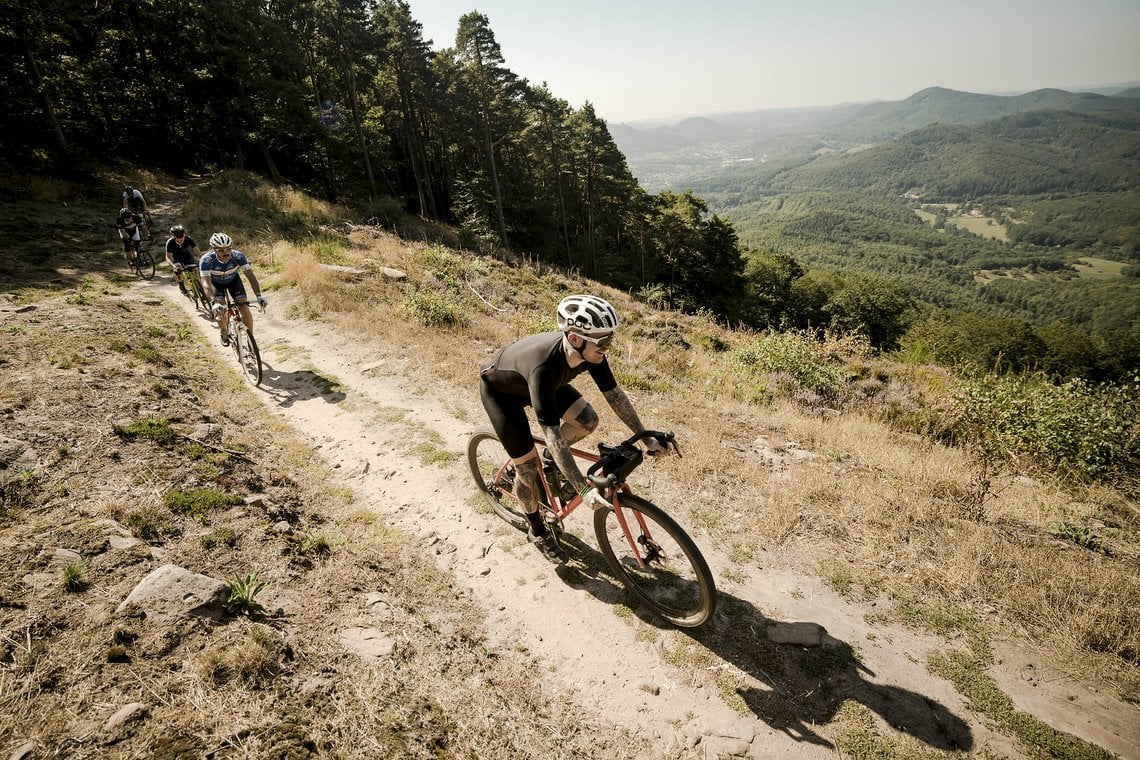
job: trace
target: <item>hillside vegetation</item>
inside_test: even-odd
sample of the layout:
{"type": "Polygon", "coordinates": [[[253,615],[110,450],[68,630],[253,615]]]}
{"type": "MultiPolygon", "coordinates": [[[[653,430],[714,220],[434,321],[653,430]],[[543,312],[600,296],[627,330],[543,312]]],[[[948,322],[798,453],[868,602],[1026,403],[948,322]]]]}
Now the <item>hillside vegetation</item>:
{"type": "MultiPolygon", "coordinates": [[[[339,209],[247,177],[225,175],[193,192],[178,218],[195,231],[216,226],[239,232],[275,300],[363,345],[416,348],[415,379],[446,398],[471,394],[471,372],[490,347],[551,324],[550,306],[569,291],[596,291],[615,301],[626,325],[614,357],[620,379],[651,418],[675,424],[690,455],[673,462],[655,492],[677,507],[677,517],[738,563],[723,583],[781,561],[819,576],[855,604],[876,603],[878,625],[904,625],[946,637],[926,665],[932,675],[953,683],[974,710],[1033,753],[1102,758],[1105,753],[993,698],[994,636],[1037,647],[1053,662],[1134,702],[1140,682],[1136,566],[1140,557],[1135,386],[1108,391],[1076,383],[1060,386],[993,375],[973,376],[875,358],[858,336],[833,335],[822,343],[807,334],[731,331],[706,318],[661,311],[576,275],[435,244],[405,242],[372,226],[342,225],[339,209]],[[784,477],[757,447],[764,440],[772,456],[805,451],[784,477]],[[366,274],[348,282],[321,264],[356,267],[366,274]],[[405,269],[406,283],[383,278],[382,266],[405,269]]],[[[118,516],[144,542],[167,545],[167,556],[232,578],[260,567],[287,581],[301,611],[286,638],[271,619],[250,627],[186,630],[173,651],[128,625],[121,636],[98,614],[71,625],[42,607],[41,599],[71,611],[83,597],[82,584],[34,598],[16,576],[5,576],[9,612],[27,604],[41,617],[34,634],[38,655],[9,647],[3,665],[40,685],[0,694],[19,727],[62,710],[54,695],[108,686],[75,678],[74,653],[118,646],[147,668],[185,667],[185,675],[152,683],[174,708],[192,699],[202,714],[172,737],[140,732],[135,748],[242,746],[252,756],[270,756],[273,747],[375,747],[378,751],[426,754],[432,747],[506,757],[518,741],[567,757],[584,741],[622,741],[544,718],[536,732],[495,731],[512,712],[534,710],[535,693],[513,685],[515,658],[500,659],[480,648],[477,617],[460,630],[431,623],[465,613],[444,608],[422,615],[422,599],[401,596],[405,583],[432,595],[442,581],[382,580],[401,625],[420,625],[397,680],[381,682],[343,661],[357,697],[330,697],[323,680],[300,689],[333,642],[306,643],[301,629],[321,607],[302,587],[327,591],[350,565],[427,572],[399,553],[402,539],[336,500],[280,431],[232,427],[253,409],[219,390],[206,409],[180,410],[214,370],[153,306],[123,303],[118,255],[108,246],[77,259],[39,234],[4,257],[10,302],[50,308],[77,343],[48,349],[48,323],[31,311],[5,327],[19,349],[5,359],[8,434],[28,435],[46,419],[30,399],[40,373],[59,374],[53,425],[64,425],[74,404],[91,409],[96,419],[122,417],[123,447],[123,462],[147,462],[149,486],[130,485],[131,467],[98,470],[106,492],[84,517],[118,516]],[[212,531],[228,526],[238,538],[236,550],[208,548],[190,515],[150,507],[152,490],[192,486],[246,495],[266,488],[269,504],[306,504],[293,530],[315,536],[324,520],[347,542],[315,562],[286,538],[250,540],[262,518],[254,508],[206,519],[212,531]],[[222,425],[224,448],[261,460],[268,439],[282,452],[250,472],[231,454],[151,441],[167,421],[176,432],[203,421],[222,425]],[[116,391],[94,400],[84,375],[109,373],[102,361],[122,366],[122,388],[145,388],[128,401],[116,391]],[[458,690],[415,669],[436,662],[435,646],[451,652],[447,673],[465,680],[458,690]],[[225,733],[226,717],[242,703],[245,734],[225,733]],[[464,702],[492,681],[499,686],[490,701],[464,702]],[[113,314],[129,314],[147,330],[135,333],[113,314]],[[336,713],[321,712],[327,698],[336,698],[336,713]]],[[[772,723],[817,715],[845,748],[867,740],[867,727],[838,717],[839,674],[857,650],[827,661],[787,660],[732,622],[745,608],[726,599],[722,619],[680,648],[677,664],[772,723]],[[705,668],[704,648],[733,655],[744,674],[776,672],[781,683],[826,685],[814,699],[779,702],[749,697],[752,681],[705,668]]],[[[6,480],[2,528],[8,537],[33,542],[39,515],[54,516],[86,489],[102,447],[72,426],[70,443],[6,480]]],[[[93,588],[113,599],[125,592],[127,574],[99,554],[93,588]]],[[[903,753],[906,745],[874,729],[870,735],[883,751],[903,753]]],[[[20,615],[6,614],[8,641],[22,641],[20,615]]],[[[11,208],[29,218],[44,217],[46,208],[25,202],[11,208]]],[[[58,723],[54,741],[66,741],[69,723],[58,723]]],[[[34,565],[50,587],[52,567],[34,565]]],[[[90,552],[81,535],[68,545],[90,552]]],[[[61,216],[60,233],[76,226],[61,216]]]]}

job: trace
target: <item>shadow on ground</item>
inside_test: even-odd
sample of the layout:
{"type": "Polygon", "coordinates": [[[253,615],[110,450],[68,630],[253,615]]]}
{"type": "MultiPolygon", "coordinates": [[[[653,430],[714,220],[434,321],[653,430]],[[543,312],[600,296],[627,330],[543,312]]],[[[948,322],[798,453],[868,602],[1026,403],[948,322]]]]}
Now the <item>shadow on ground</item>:
{"type": "Polygon", "coordinates": [[[310,370],[302,370],[291,372],[277,370],[263,360],[263,375],[260,387],[268,393],[279,407],[288,407],[298,402],[318,398],[332,404],[339,403],[347,397],[329,379],[310,370]]]}
{"type": "MultiPolygon", "coordinates": [[[[768,627],[777,622],[766,618],[751,602],[718,590],[718,608],[712,621],[697,629],[677,629],[687,636],[693,650],[681,655],[692,662],[703,662],[702,652],[713,655],[759,682],[758,686],[741,687],[729,681],[717,682],[723,694],[735,692],[754,716],[796,740],[831,748],[832,742],[818,734],[813,728],[831,723],[844,701],[855,700],[881,716],[892,727],[942,751],[968,751],[974,744],[969,724],[936,700],[913,691],[867,680],[876,675],[859,661],[852,645],[824,634],[821,647],[773,643],[768,637],[768,627]]],[[[673,627],[637,602],[613,579],[600,552],[570,534],[563,534],[563,543],[570,553],[573,562],[558,569],[558,574],[568,585],[586,590],[605,604],[629,604],[639,618],[647,624],[666,630],[673,627]]],[[[707,669],[715,672],[715,664],[707,669]]]]}

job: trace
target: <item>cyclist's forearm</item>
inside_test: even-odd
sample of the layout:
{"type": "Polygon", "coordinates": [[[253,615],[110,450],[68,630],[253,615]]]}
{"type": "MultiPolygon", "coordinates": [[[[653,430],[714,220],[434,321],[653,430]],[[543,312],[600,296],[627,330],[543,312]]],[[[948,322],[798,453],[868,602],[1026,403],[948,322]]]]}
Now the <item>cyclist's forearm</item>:
{"type": "Polygon", "coordinates": [[[616,387],[603,394],[610,406],[621,421],[634,433],[639,433],[645,429],[625,392],[620,387],[616,387]]]}
{"type": "Polygon", "coordinates": [[[261,295],[261,287],[256,277],[251,270],[246,271],[246,276],[254,292],[255,296],[260,297],[261,295]]]}
{"type": "Polygon", "coordinates": [[[541,426],[548,448],[554,461],[567,480],[573,486],[575,491],[581,492],[584,488],[588,486],[588,482],[580,471],[570,449],[570,446],[563,437],[559,427],[553,427],[541,426]]]}

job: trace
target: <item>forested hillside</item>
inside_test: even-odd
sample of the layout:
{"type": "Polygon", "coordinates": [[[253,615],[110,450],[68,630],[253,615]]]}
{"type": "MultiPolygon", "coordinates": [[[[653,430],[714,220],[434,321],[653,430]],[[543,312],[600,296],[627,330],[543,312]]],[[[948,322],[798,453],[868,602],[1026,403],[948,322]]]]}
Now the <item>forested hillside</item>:
{"type": "MultiPolygon", "coordinates": [[[[766,316],[770,323],[815,324],[834,322],[835,290],[855,276],[881,280],[880,288],[896,287],[913,299],[910,318],[880,312],[880,332],[912,345],[911,326],[929,325],[929,307],[945,310],[940,318],[949,322],[968,312],[993,318],[991,334],[1009,335],[1009,343],[981,348],[971,356],[984,365],[997,355],[1017,368],[1068,367],[1115,364],[1115,369],[1090,373],[1098,377],[1126,375],[1139,364],[1140,280],[1137,276],[1140,244],[1140,112],[1119,108],[1127,99],[1092,98],[1088,102],[1114,101],[1116,109],[1092,114],[1047,110],[1019,113],[971,126],[933,125],[873,148],[848,155],[806,154],[715,175],[692,186],[715,210],[727,214],[751,252],[749,272],[772,272],[772,257],[792,260],[799,275],[762,286],[770,294],[766,316]],[[1089,264],[1088,256],[1114,265],[1089,264]]],[[[932,354],[943,361],[972,354],[958,345],[953,354],[935,346],[932,354]]]]}
{"type": "Polygon", "coordinates": [[[638,186],[602,121],[588,102],[577,108],[508,69],[487,17],[474,11],[459,18],[453,44],[435,50],[404,0],[272,3],[160,0],[145,3],[48,0],[35,6],[7,0],[0,25],[0,61],[8,75],[1,86],[0,159],[6,172],[80,179],[98,172],[98,162],[172,170],[249,169],[354,206],[362,216],[392,222],[404,211],[459,226],[464,245],[490,250],[502,247],[577,268],[627,287],[664,281],[683,301],[716,286],[678,256],[702,258],[702,247],[725,244],[735,252],[735,239],[713,239],[703,227],[707,219],[687,206],[674,210],[669,197],[651,197],[638,186]]]}
{"type": "Polygon", "coordinates": [[[741,133],[776,135],[783,151],[700,183],[694,192],[648,192],[639,185],[606,125],[588,102],[577,107],[510,71],[486,16],[474,11],[459,18],[454,39],[443,47],[426,38],[405,0],[278,3],[160,0],[144,3],[47,0],[34,7],[6,0],[0,23],[0,62],[10,74],[1,85],[0,168],[10,188],[58,178],[96,188],[107,164],[122,174],[150,167],[177,172],[247,169],[343,203],[358,217],[398,226],[404,213],[456,226],[461,246],[499,255],[524,256],[575,269],[657,305],[698,312],[747,327],[794,326],[861,332],[883,350],[907,344],[906,332],[936,308],[977,311],[1020,320],[1031,333],[1064,319],[1065,342],[1092,341],[1082,361],[1057,360],[1057,340],[1038,337],[1016,366],[1111,380],[1140,352],[1136,296],[1140,99],[1044,91],[1008,99],[932,88],[896,104],[788,110],[764,127],[746,114],[724,121],[693,119],[678,127],[694,145],[730,148],[741,133]],[[1011,243],[970,236],[935,212],[936,225],[926,225],[910,207],[939,201],[975,204],[994,216],[1011,243]],[[1122,264],[1109,281],[1076,279],[1079,256],[1096,254],[1122,264]],[[926,126],[893,142],[850,155],[832,155],[837,147],[879,138],[937,118],[960,124],[926,126]],[[1092,192],[1108,200],[1067,205],[1065,199],[1092,192]],[[1019,113],[972,126],[960,126],[1007,110],[1019,113]],[[826,134],[777,134],[786,129],[819,129],[826,134]]]}
{"type": "Polygon", "coordinates": [[[614,138],[627,157],[636,177],[650,188],[686,188],[726,173],[739,174],[748,181],[772,173],[773,165],[870,147],[932,125],[972,125],[1019,113],[1046,110],[1085,113],[1139,112],[1140,101],[1132,90],[1110,96],[1045,89],[1014,96],[985,95],[930,86],[901,101],[849,104],[815,108],[781,109],[717,115],[643,129],[628,125],[610,125],[614,138]]]}
{"type": "Polygon", "coordinates": [[[954,201],[998,195],[1031,195],[1082,192],[1136,191],[1140,186],[1140,107],[1136,110],[1088,114],[1048,110],[1021,113],[972,126],[937,125],[925,127],[878,147],[851,155],[821,157],[777,174],[759,172],[747,183],[745,174],[726,183],[718,177],[694,184],[695,190],[724,198],[732,187],[742,201],[765,194],[822,190],[864,190],[883,195],[910,193],[928,202],[954,201]]]}

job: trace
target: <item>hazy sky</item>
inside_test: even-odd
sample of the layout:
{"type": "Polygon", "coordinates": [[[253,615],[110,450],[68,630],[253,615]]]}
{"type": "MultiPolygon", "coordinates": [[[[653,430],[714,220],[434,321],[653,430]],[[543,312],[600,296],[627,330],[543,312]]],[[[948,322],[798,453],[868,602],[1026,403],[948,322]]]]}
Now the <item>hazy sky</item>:
{"type": "Polygon", "coordinates": [[[554,95],[579,108],[588,99],[601,117],[615,122],[680,115],[900,99],[931,85],[987,93],[1021,92],[1035,89],[1140,81],[1140,0],[840,0],[407,0],[435,49],[453,46],[459,16],[476,9],[488,17],[509,69],[538,85],[545,81],[554,95]]]}

